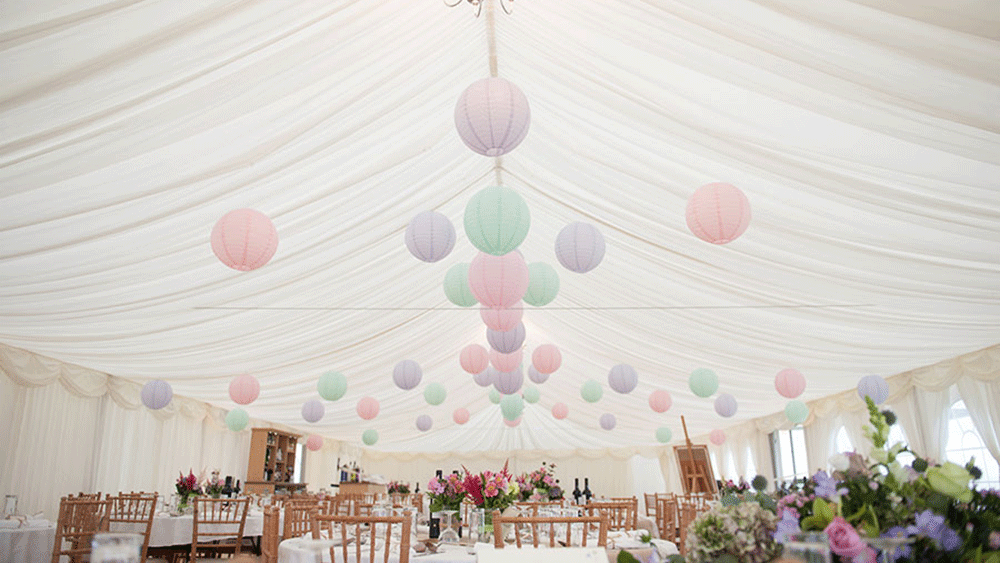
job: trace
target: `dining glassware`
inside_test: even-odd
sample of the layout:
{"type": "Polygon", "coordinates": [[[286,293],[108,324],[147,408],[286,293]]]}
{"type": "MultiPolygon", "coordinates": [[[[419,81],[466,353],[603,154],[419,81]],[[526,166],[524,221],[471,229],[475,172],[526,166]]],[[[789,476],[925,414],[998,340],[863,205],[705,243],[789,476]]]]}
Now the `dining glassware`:
{"type": "Polygon", "coordinates": [[[93,538],[92,542],[91,563],[141,563],[140,561],[143,539],[141,535],[132,533],[97,533],[93,538]]]}
{"type": "Polygon", "coordinates": [[[17,509],[18,497],[15,495],[9,494],[5,496],[4,515],[6,516],[13,515],[17,513],[17,509]]]}
{"type": "Polygon", "coordinates": [[[469,511],[469,534],[470,542],[473,544],[480,542],[484,535],[485,515],[485,509],[480,508],[469,511]]]}
{"type": "Polygon", "coordinates": [[[459,537],[454,525],[454,516],[459,512],[456,510],[443,510],[438,513],[442,516],[441,531],[439,538],[442,543],[453,544],[457,544],[459,541],[459,537]]]}
{"type": "Polygon", "coordinates": [[[832,557],[827,534],[820,532],[802,532],[804,533],[791,534],[785,543],[782,554],[784,558],[801,563],[831,563],[832,557]]]}

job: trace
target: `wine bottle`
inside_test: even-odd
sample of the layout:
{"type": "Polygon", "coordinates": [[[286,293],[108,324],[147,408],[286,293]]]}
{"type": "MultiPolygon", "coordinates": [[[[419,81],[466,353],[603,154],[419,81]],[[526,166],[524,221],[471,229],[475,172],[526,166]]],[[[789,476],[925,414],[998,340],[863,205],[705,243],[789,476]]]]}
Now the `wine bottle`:
{"type": "Polygon", "coordinates": [[[234,488],[234,493],[237,497],[241,491],[240,481],[241,480],[237,479],[236,484],[234,488]]]}
{"type": "Polygon", "coordinates": [[[575,478],[575,486],[572,495],[574,499],[575,504],[580,504],[580,497],[583,495],[579,487],[579,478],[575,478]]]}
{"type": "Polygon", "coordinates": [[[221,495],[227,498],[232,498],[233,493],[232,484],[233,480],[232,476],[226,476],[224,484],[221,491],[221,495]]]}
{"type": "Polygon", "coordinates": [[[436,472],[436,477],[439,479],[441,479],[443,473],[441,469],[437,469],[436,472]]]}
{"type": "Polygon", "coordinates": [[[414,494],[416,494],[420,492],[419,486],[419,482],[416,482],[415,485],[414,494]]]}
{"type": "Polygon", "coordinates": [[[583,495],[586,499],[586,501],[589,505],[592,495],[592,493],[589,487],[589,478],[585,478],[585,487],[583,491],[583,495]]]}

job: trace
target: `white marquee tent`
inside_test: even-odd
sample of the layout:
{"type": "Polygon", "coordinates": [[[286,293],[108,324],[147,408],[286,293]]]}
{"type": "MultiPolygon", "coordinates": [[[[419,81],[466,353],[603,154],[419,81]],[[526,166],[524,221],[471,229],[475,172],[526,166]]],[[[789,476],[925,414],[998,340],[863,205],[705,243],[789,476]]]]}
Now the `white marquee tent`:
{"type": "MultiPolygon", "coordinates": [[[[656,441],[655,429],[666,425],[682,443],[681,414],[698,443],[713,429],[726,429],[741,472],[752,462],[765,474],[766,432],[788,425],[772,379],[788,366],[806,374],[810,465],[823,465],[838,420],[856,432],[862,405],[853,389],[865,374],[886,376],[910,441],[940,452],[933,425],[947,387],[986,400],[1000,396],[1000,15],[993,0],[821,0],[484,0],[480,16],[467,1],[450,8],[438,0],[323,1],[243,0],[6,0],[0,7],[0,131],[0,369],[0,451],[6,451],[0,487],[48,509],[58,494],[89,487],[170,487],[178,469],[222,466],[226,473],[245,474],[246,435],[225,430],[229,381],[242,372],[259,378],[262,395],[246,408],[256,425],[279,425],[327,438],[323,450],[307,459],[306,478],[321,486],[340,457],[385,475],[424,479],[433,467],[560,459],[569,477],[602,467],[622,475],[636,453],[661,460],[669,481],[669,447],[656,441]],[[446,271],[476,255],[462,227],[465,204],[482,188],[498,184],[517,190],[531,210],[531,227],[520,250],[528,262],[549,262],[561,276],[558,297],[546,307],[525,306],[526,354],[546,342],[560,347],[563,361],[515,428],[504,426],[499,409],[458,363],[462,347],[487,341],[478,309],[455,307],[441,289],[446,271]],[[531,125],[525,141],[508,155],[491,159],[468,150],[457,134],[452,113],[461,91],[492,72],[517,84],[530,101],[531,125]],[[249,206],[271,217],[281,240],[271,263],[250,273],[228,269],[211,253],[210,231],[222,214],[249,206]],[[703,183],[736,184],[749,198],[753,218],[744,236],[724,246],[694,237],[685,224],[685,201],[703,183]],[[445,214],[458,230],[455,249],[441,262],[423,263],[408,253],[402,236],[412,216],[429,209],[445,214]],[[608,244],[604,262],[586,275],[567,271],[554,258],[556,233],[575,220],[596,225],[608,244]],[[690,371],[710,367],[738,402],[737,415],[723,419],[687,386],[690,371]],[[317,395],[316,379],[330,369],[346,374],[349,388],[317,424],[303,421],[299,408],[317,395]],[[163,412],[142,408],[138,388],[152,378],[170,382],[176,398],[163,412]],[[407,358],[421,364],[424,380],[410,392],[392,385],[392,366],[407,358]],[[630,395],[608,389],[607,371],[621,362],[636,368],[640,383],[630,395]],[[360,420],[354,406],[365,395],[382,403],[375,421],[360,420]],[[646,400],[656,388],[671,392],[674,406],[661,415],[646,400]],[[421,391],[435,381],[448,390],[442,405],[428,406],[421,391]],[[605,387],[600,402],[584,402],[579,389],[590,378],[605,387]],[[433,429],[420,433],[413,422],[420,413],[432,416],[433,429]],[[376,428],[380,442],[363,448],[361,433],[376,428]],[[465,426],[451,421],[460,406],[473,413],[465,426]],[[565,421],[550,414],[557,401],[570,407],[565,421]],[[610,432],[597,423],[604,412],[618,417],[610,432]]],[[[978,409],[966,398],[992,455],[1000,459],[997,401],[978,409]]]]}

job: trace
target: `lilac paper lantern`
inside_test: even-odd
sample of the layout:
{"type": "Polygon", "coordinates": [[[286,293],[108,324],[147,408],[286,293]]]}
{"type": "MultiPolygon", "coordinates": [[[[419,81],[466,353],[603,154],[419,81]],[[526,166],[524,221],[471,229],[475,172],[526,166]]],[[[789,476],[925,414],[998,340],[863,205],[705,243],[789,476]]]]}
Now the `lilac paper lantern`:
{"type": "Polygon", "coordinates": [[[512,307],[520,301],[526,292],[529,281],[528,267],[519,251],[513,251],[501,256],[495,256],[481,252],[475,257],[470,265],[468,275],[468,282],[470,289],[475,297],[482,305],[493,308],[507,308],[512,307]]]}
{"type": "Polygon", "coordinates": [[[417,417],[416,422],[416,427],[419,431],[424,432],[428,431],[432,426],[433,422],[431,416],[424,414],[417,417]]]}
{"type": "Polygon", "coordinates": [[[483,346],[476,344],[471,344],[462,349],[460,356],[460,364],[463,370],[473,375],[483,372],[489,365],[489,356],[488,352],[483,346]]]}
{"type": "Polygon", "coordinates": [[[551,411],[554,418],[560,420],[565,419],[568,415],[568,406],[563,403],[557,403],[552,407],[551,411]]]}
{"type": "Polygon", "coordinates": [[[463,425],[469,421],[470,417],[470,413],[467,408],[462,407],[457,409],[453,413],[453,419],[456,424],[463,425]]]}
{"type": "Polygon", "coordinates": [[[497,391],[506,395],[511,395],[518,392],[521,388],[523,384],[523,376],[519,368],[509,372],[502,372],[498,373],[494,382],[494,386],[497,391]]]}
{"type": "Polygon", "coordinates": [[[543,344],[535,349],[532,355],[532,364],[539,373],[548,375],[559,369],[562,360],[561,353],[557,347],[551,344],[543,344]]]}
{"type": "Polygon", "coordinates": [[[725,432],[719,429],[715,429],[710,432],[709,439],[713,444],[717,445],[721,445],[725,442],[726,438],[725,432]]]}
{"type": "Polygon", "coordinates": [[[269,218],[261,212],[251,209],[238,209],[228,213],[218,220],[211,233],[211,245],[213,252],[222,263],[233,269],[241,271],[250,271],[261,267],[267,263],[275,254],[278,243],[278,237],[275,227],[269,218]]]}
{"type": "Polygon", "coordinates": [[[393,380],[396,386],[403,390],[409,390],[418,386],[422,379],[422,370],[417,362],[410,360],[403,360],[394,366],[393,376],[393,380]]]}
{"type": "Polygon", "coordinates": [[[242,405],[246,405],[250,404],[258,398],[260,390],[260,385],[258,380],[251,375],[244,374],[235,377],[231,381],[228,388],[230,397],[235,403],[242,405]]]}
{"type": "Polygon", "coordinates": [[[615,391],[621,394],[627,394],[634,390],[637,385],[638,380],[638,376],[633,367],[626,364],[620,364],[613,367],[610,371],[608,377],[609,386],[615,391]]]}
{"type": "Polygon", "coordinates": [[[857,386],[857,391],[859,396],[862,400],[867,396],[872,398],[873,402],[877,405],[881,404],[887,400],[889,395],[889,389],[888,384],[885,379],[877,375],[869,375],[861,378],[857,386]]]}
{"type": "Polygon", "coordinates": [[[785,398],[794,399],[801,395],[804,391],[806,387],[806,381],[803,375],[797,370],[790,368],[779,371],[775,377],[774,386],[778,393],[785,398]]]}
{"type": "Polygon", "coordinates": [[[493,308],[484,306],[480,308],[480,317],[489,329],[500,331],[506,331],[514,329],[521,321],[523,314],[523,305],[519,302],[508,308],[493,308]]]}
{"type": "Polygon", "coordinates": [[[490,360],[492,365],[501,372],[509,372],[513,371],[519,367],[522,361],[522,350],[519,349],[512,353],[505,354],[500,353],[495,350],[490,350],[490,360]]]}
{"type": "Polygon", "coordinates": [[[172,399],[173,394],[171,385],[167,382],[162,380],[152,380],[145,383],[141,390],[141,399],[143,404],[148,408],[154,410],[158,410],[167,406],[172,399]]]}
{"type": "Polygon", "coordinates": [[[313,399],[305,402],[302,407],[301,412],[302,417],[306,422],[315,423],[321,420],[325,413],[325,409],[321,401],[313,399]]]}
{"type": "Polygon", "coordinates": [[[721,393],[716,399],[714,403],[715,412],[723,417],[731,417],[736,414],[738,406],[736,399],[733,395],[726,393],[721,393]]]}
{"type": "Polygon", "coordinates": [[[524,324],[520,322],[513,330],[503,332],[487,329],[487,340],[493,350],[505,354],[514,353],[522,347],[526,336],[524,324]]]}
{"type": "Polygon", "coordinates": [[[307,439],[306,443],[306,447],[311,451],[318,451],[322,448],[323,442],[323,438],[318,435],[310,435],[307,439]]]}
{"type": "Polygon", "coordinates": [[[686,221],[691,232],[704,241],[716,244],[724,244],[732,241],[742,235],[747,228],[751,218],[749,201],[742,191],[728,183],[711,183],[698,188],[688,200],[686,212],[686,221]]]}
{"type": "Polygon", "coordinates": [[[515,148],[526,136],[530,122],[530,109],[527,98],[517,86],[505,79],[497,77],[491,77],[474,82],[463,91],[458,100],[455,110],[455,126],[462,140],[472,151],[485,156],[494,157],[506,154],[515,148]]]}
{"type": "Polygon", "coordinates": [[[538,371],[532,364],[528,369],[528,376],[531,381],[537,384],[541,384],[545,382],[549,378],[549,374],[543,374],[538,371]]]}
{"type": "Polygon", "coordinates": [[[650,408],[655,412],[660,413],[666,412],[672,405],[672,399],[670,393],[664,390],[656,390],[651,393],[648,400],[650,408]]]}
{"type": "Polygon", "coordinates": [[[601,416],[599,421],[601,426],[604,430],[611,430],[615,428],[616,424],[616,417],[612,414],[606,413],[601,416]]]}
{"type": "Polygon", "coordinates": [[[490,366],[486,368],[486,369],[479,373],[475,374],[473,378],[477,385],[483,387],[487,387],[493,384],[496,379],[496,377],[499,373],[494,367],[490,366]]]}
{"type": "Polygon", "coordinates": [[[446,257],[454,247],[456,236],[454,227],[450,220],[442,214],[432,211],[424,211],[416,215],[410,222],[405,233],[405,242],[409,252],[421,261],[433,263],[446,257]]]}
{"type": "Polygon", "coordinates": [[[561,230],[556,239],[555,246],[556,257],[563,266],[569,270],[578,273],[586,273],[597,267],[603,259],[605,252],[605,241],[599,230],[590,224],[580,222],[576,222],[568,225],[561,230]]]}
{"type": "Polygon", "coordinates": [[[358,401],[356,408],[356,412],[361,419],[368,420],[372,420],[378,415],[380,407],[379,402],[375,399],[371,397],[364,397],[358,401]]]}

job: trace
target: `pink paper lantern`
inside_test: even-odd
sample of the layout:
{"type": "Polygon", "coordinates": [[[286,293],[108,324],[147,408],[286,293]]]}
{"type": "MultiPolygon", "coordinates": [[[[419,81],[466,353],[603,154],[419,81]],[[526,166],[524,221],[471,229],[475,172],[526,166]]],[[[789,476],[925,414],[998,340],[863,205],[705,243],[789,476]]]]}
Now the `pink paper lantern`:
{"type": "Polygon", "coordinates": [[[513,371],[519,367],[522,361],[523,355],[522,350],[518,349],[517,351],[507,354],[500,353],[495,350],[490,350],[490,362],[499,372],[509,372],[513,371]]]}
{"type": "Polygon", "coordinates": [[[356,408],[357,413],[359,417],[365,420],[372,420],[378,415],[380,407],[379,402],[375,399],[371,397],[364,397],[358,401],[356,408]]]}
{"type": "Polygon", "coordinates": [[[523,305],[519,302],[508,308],[502,308],[480,307],[480,314],[483,321],[489,329],[501,331],[506,331],[514,329],[521,321],[523,314],[523,305]]]}
{"type": "Polygon", "coordinates": [[[797,370],[791,368],[787,368],[778,372],[775,378],[774,385],[778,393],[784,397],[791,399],[796,398],[802,394],[806,387],[806,381],[803,375],[797,370]]]}
{"type": "Polygon", "coordinates": [[[318,451],[322,448],[323,442],[323,438],[318,435],[310,435],[307,439],[306,443],[306,447],[311,451],[318,451]]]}
{"type": "Polygon", "coordinates": [[[460,356],[460,364],[463,370],[474,375],[482,372],[489,366],[489,356],[488,352],[483,346],[476,344],[471,344],[462,349],[460,356]]]}
{"type": "Polygon", "coordinates": [[[710,432],[709,439],[713,444],[717,445],[721,445],[725,442],[726,438],[725,432],[719,429],[715,429],[710,432]]]}
{"type": "Polygon", "coordinates": [[[733,395],[726,393],[722,393],[715,399],[714,406],[716,413],[723,417],[731,417],[736,414],[738,406],[736,399],[733,395]]]}
{"type": "Polygon", "coordinates": [[[445,258],[453,249],[456,237],[455,229],[450,220],[442,214],[432,211],[424,211],[416,215],[409,224],[405,233],[405,242],[408,249],[415,257],[422,261],[433,263],[445,258]]]}
{"type": "Polygon", "coordinates": [[[251,375],[245,374],[237,376],[231,380],[229,387],[229,395],[234,402],[241,405],[246,405],[250,404],[258,398],[260,390],[260,385],[258,380],[251,375]]]}
{"type": "Polygon", "coordinates": [[[543,344],[535,349],[532,355],[532,364],[539,373],[544,374],[550,374],[559,369],[561,365],[561,353],[557,347],[551,344],[543,344]]]}
{"type": "Polygon", "coordinates": [[[453,418],[454,422],[460,425],[463,425],[469,421],[470,415],[468,409],[464,408],[457,408],[453,413],[453,418]]]}
{"type": "Polygon", "coordinates": [[[278,240],[276,229],[270,219],[261,212],[251,209],[238,209],[228,213],[218,220],[211,233],[211,246],[214,253],[222,263],[235,270],[248,271],[262,267],[272,258],[276,251],[278,240]]]}
{"type": "Polygon", "coordinates": [[[528,376],[531,381],[537,384],[541,384],[545,382],[549,378],[549,374],[543,374],[538,371],[532,364],[528,369],[528,376]]]}
{"type": "Polygon", "coordinates": [[[563,403],[556,403],[552,408],[552,414],[555,419],[561,420],[566,418],[568,414],[568,406],[563,403]]]}
{"type": "Polygon", "coordinates": [[[517,427],[521,422],[522,418],[518,417],[517,419],[511,420],[504,419],[504,424],[509,427],[517,427]]]}
{"type": "Polygon", "coordinates": [[[650,408],[655,412],[662,413],[670,409],[672,405],[672,399],[670,393],[664,390],[656,390],[651,393],[648,400],[650,408]]]}
{"type": "Polygon", "coordinates": [[[475,82],[466,88],[460,96],[455,109],[455,125],[462,140],[470,149],[479,154],[492,157],[503,155],[514,149],[526,136],[530,122],[530,110],[526,96],[517,86],[505,79],[497,77],[490,77],[475,82]]]}
{"type": "Polygon", "coordinates": [[[493,384],[496,379],[496,377],[499,373],[494,367],[489,366],[481,372],[474,375],[473,378],[477,385],[481,387],[487,387],[493,384]]]}
{"type": "Polygon", "coordinates": [[[502,256],[495,256],[481,252],[473,260],[469,268],[468,281],[470,289],[475,297],[482,305],[493,308],[507,308],[512,307],[519,302],[527,291],[529,280],[528,266],[520,252],[513,251],[502,256]]]}
{"type": "Polygon", "coordinates": [[[610,371],[608,377],[609,386],[615,391],[621,394],[627,394],[634,390],[637,385],[638,380],[638,376],[634,368],[626,364],[620,364],[613,367],[610,371]]]}
{"type": "Polygon", "coordinates": [[[711,183],[698,188],[688,200],[686,212],[687,225],[693,234],[704,241],[716,244],[724,244],[734,240],[744,233],[749,224],[751,216],[749,201],[742,191],[728,183],[711,183]]]}
{"type": "Polygon", "coordinates": [[[393,380],[396,386],[403,390],[410,390],[418,386],[422,378],[422,370],[418,363],[412,360],[403,360],[394,366],[393,376],[393,380]]]}
{"type": "Polygon", "coordinates": [[[523,375],[520,368],[507,372],[500,372],[494,381],[494,387],[501,393],[508,395],[514,394],[520,390],[523,384],[523,375]]]}
{"type": "Polygon", "coordinates": [[[302,417],[306,422],[315,423],[321,420],[325,414],[325,408],[319,400],[314,400],[305,401],[302,407],[301,412],[302,417]]]}
{"type": "Polygon", "coordinates": [[[416,422],[416,426],[419,431],[424,432],[428,431],[432,427],[433,421],[429,415],[423,414],[417,417],[416,422]]]}
{"type": "Polygon", "coordinates": [[[613,414],[605,413],[600,418],[600,423],[601,427],[605,430],[611,430],[615,428],[616,424],[616,418],[613,414]]]}
{"type": "Polygon", "coordinates": [[[492,329],[487,329],[487,340],[493,350],[503,353],[512,353],[520,349],[524,342],[526,335],[525,327],[523,323],[519,323],[515,328],[509,331],[496,331],[492,329]]]}

